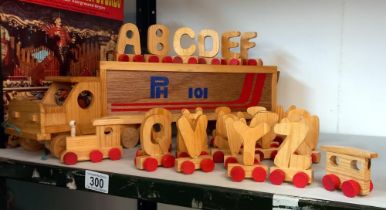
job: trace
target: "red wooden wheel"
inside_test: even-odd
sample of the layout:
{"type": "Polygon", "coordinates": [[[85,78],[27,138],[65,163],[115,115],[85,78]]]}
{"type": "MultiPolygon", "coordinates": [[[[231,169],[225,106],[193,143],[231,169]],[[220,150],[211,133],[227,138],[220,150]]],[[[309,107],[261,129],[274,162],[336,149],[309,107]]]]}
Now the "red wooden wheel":
{"type": "Polygon", "coordinates": [[[200,166],[201,170],[204,172],[210,172],[214,170],[215,165],[212,159],[207,158],[202,160],[201,159],[200,166]]]}
{"type": "Polygon", "coordinates": [[[264,153],[261,151],[259,150],[257,150],[254,152],[260,156],[260,160],[264,160],[264,153]]]}
{"type": "Polygon", "coordinates": [[[129,56],[125,54],[120,54],[118,57],[118,61],[123,62],[128,62],[129,60],[129,56]]]}
{"type": "Polygon", "coordinates": [[[256,158],[254,158],[254,164],[259,164],[261,162],[256,158]]]}
{"type": "Polygon", "coordinates": [[[180,152],[177,157],[180,158],[189,157],[189,154],[186,152],[180,152]]]}
{"type": "Polygon", "coordinates": [[[204,155],[208,155],[208,152],[204,151],[203,150],[200,154],[200,156],[204,155]]]}
{"type": "Polygon", "coordinates": [[[221,63],[220,59],[216,58],[214,58],[211,60],[211,64],[214,65],[220,65],[221,63]]]}
{"type": "Polygon", "coordinates": [[[103,160],[103,155],[101,151],[97,150],[92,150],[94,151],[91,151],[89,156],[91,161],[91,162],[95,163],[100,162],[103,160]]]}
{"type": "Polygon", "coordinates": [[[149,57],[148,62],[153,63],[158,63],[159,61],[159,57],[155,55],[153,55],[149,57]]]}
{"type": "Polygon", "coordinates": [[[308,184],[309,180],[309,178],[307,174],[303,172],[298,172],[298,174],[297,172],[293,178],[293,183],[295,187],[299,188],[303,188],[308,184]]]}
{"type": "Polygon", "coordinates": [[[276,155],[277,155],[277,151],[272,151],[271,156],[270,154],[271,159],[275,159],[276,155]]]}
{"type": "Polygon", "coordinates": [[[329,191],[333,191],[338,188],[339,188],[340,184],[340,180],[339,177],[338,177],[334,174],[327,174],[329,175],[325,175],[322,180],[323,185],[325,189],[329,191]]]}
{"type": "Polygon", "coordinates": [[[117,148],[112,148],[111,150],[110,148],[108,155],[111,161],[112,160],[117,160],[121,159],[122,155],[121,150],[117,148]]]}
{"type": "Polygon", "coordinates": [[[247,65],[254,66],[258,65],[257,64],[257,63],[256,59],[248,59],[247,61],[247,65]]]}
{"type": "Polygon", "coordinates": [[[181,171],[185,174],[187,175],[192,174],[195,170],[195,166],[193,162],[188,160],[184,161],[181,165],[181,171]]]}
{"type": "Polygon", "coordinates": [[[173,63],[173,60],[171,56],[166,56],[162,59],[162,63],[173,63]]]}
{"type": "Polygon", "coordinates": [[[254,181],[259,182],[264,182],[266,178],[267,174],[266,170],[262,167],[258,166],[259,167],[254,168],[252,172],[252,177],[254,181]]]}
{"type": "Polygon", "coordinates": [[[374,186],[372,180],[370,180],[370,192],[373,191],[374,186]]]}
{"type": "Polygon", "coordinates": [[[144,62],[145,60],[143,55],[136,55],[133,57],[133,61],[136,62],[144,62]]]}
{"type": "Polygon", "coordinates": [[[174,166],[175,164],[175,160],[174,156],[170,155],[171,154],[166,154],[165,156],[164,154],[161,160],[161,163],[163,167],[168,168],[170,168],[174,166]]]}
{"type": "Polygon", "coordinates": [[[148,158],[147,157],[143,163],[143,167],[146,171],[151,172],[155,171],[156,170],[158,166],[158,162],[155,158],[149,157],[148,158]]]}
{"type": "Polygon", "coordinates": [[[240,63],[238,59],[234,58],[233,58],[229,61],[229,65],[239,65],[240,63]]]}
{"type": "Polygon", "coordinates": [[[225,59],[221,59],[221,65],[227,65],[227,60],[225,59]]]}
{"type": "Polygon", "coordinates": [[[311,154],[312,163],[317,163],[318,161],[317,155],[314,153],[311,154]]]}
{"type": "Polygon", "coordinates": [[[73,152],[68,152],[64,155],[63,160],[63,162],[67,165],[73,165],[77,163],[78,159],[77,155],[73,152]]]}
{"type": "Polygon", "coordinates": [[[214,138],[211,138],[210,141],[210,146],[213,146],[214,144],[214,138]]]}
{"type": "Polygon", "coordinates": [[[176,55],[173,59],[173,63],[183,63],[183,61],[181,57],[177,56],[176,55]]]}
{"type": "Polygon", "coordinates": [[[224,161],[224,153],[221,151],[216,151],[213,155],[213,161],[216,163],[223,163],[224,161]]]}
{"type": "Polygon", "coordinates": [[[188,64],[197,64],[198,62],[198,60],[194,57],[190,57],[188,60],[188,64]]]}
{"type": "Polygon", "coordinates": [[[285,177],[285,173],[284,171],[280,169],[275,169],[277,170],[272,171],[269,176],[270,182],[275,185],[281,185],[284,181],[285,177]]]}
{"type": "Polygon", "coordinates": [[[243,168],[239,166],[236,166],[232,168],[230,174],[232,181],[237,182],[241,182],[245,177],[245,172],[243,168]]]}
{"type": "Polygon", "coordinates": [[[198,64],[206,64],[207,63],[205,58],[199,58],[198,60],[198,64]]]}
{"type": "Polygon", "coordinates": [[[342,183],[342,187],[341,188],[344,195],[351,198],[357,196],[360,192],[360,186],[358,182],[354,180],[347,180],[342,183]]]}
{"type": "Polygon", "coordinates": [[[234,157],[229,157],[225,160],[224,165],[224,166],[227,170],[228,167],[228,164],[231,163],[238,163],[237,159],[234,157]]]}
{"type": "Polygon", "coordinates": [[[139,148],[136,152],[135,157],[141,156],[142,154],[142,150],[140,149],[139,148]]]}

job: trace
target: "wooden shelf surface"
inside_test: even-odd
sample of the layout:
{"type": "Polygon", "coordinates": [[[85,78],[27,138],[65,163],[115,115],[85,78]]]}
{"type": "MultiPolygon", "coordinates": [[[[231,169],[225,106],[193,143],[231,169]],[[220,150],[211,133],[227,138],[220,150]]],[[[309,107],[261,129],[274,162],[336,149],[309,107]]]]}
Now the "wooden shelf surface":
{"type": "MultiPolygon", "coordinates": [[[[225,176],[226,171],[221,164],[216,164],[215,171],[208,173],[197,171],[191,175],[184,175],[176,172],[172,169],[158,168],[156,172],[151,173],[135,169],[133,160],[136,149],[125,149],[123,158],[118,161],[105,160],[99,163],[82,162],[70,167],[62,164],[50,155],[44,160],[42,152],[28,152],[21,149],[0,149],[0,177],[84,191],[90,191],[85,188],[85,170],[91,170],[108,174],[110,181],[108,194],[118,196],[133,198],[188,207],[211,209],[251,209],[251,207],[258,207],[262,209],[271,209],[276,206],[283,206],[311,207],[315,209],[386,209],[386,170],[384,166],[386,159],[386,138],[327,134],[322,134],[320,138],[320,145],[331,144],[357,147],[379,153],[379,158],[373,160],[372,167],[374,190],[369,196],[350,198],[345,197],[341,191],[328,192],[323,188],[321,181],[324,171],[325,154],[322,153],[322,162],[313,166],[315,172],[314,176],[315,182],[303,189],[295,188],[291,183],[285,183],[280,186],[271,185],[268,180],[263,183],[257,183],[247,179],[240,183],[233,182],[225,176]]],[[[272,165],[272,161],[263,161],[268,165],[272,165]]]]}

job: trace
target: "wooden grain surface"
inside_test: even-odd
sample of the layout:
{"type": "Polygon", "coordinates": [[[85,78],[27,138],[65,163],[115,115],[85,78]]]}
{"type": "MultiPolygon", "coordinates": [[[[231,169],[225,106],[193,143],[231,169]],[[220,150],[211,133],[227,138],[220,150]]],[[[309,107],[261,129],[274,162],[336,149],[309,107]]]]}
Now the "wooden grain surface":
{"type": "Polygon", "coordinates": [[[234,111],[244,110],[248,107],[256,105],[263,106],[270,110],[276,106],[276,96],[277,74],[276,67],[247,66],[211,65],[204,65],[198,64],[194,65],[180,64],[146,63],[108,62],[101,62],[101,75],[104,106],[105,115],[110,115],[130,113],[131,114],[144,112],[153,107],[163,107],[169,110],[176,112],[183,108],[193,109],[198,106],[203,107],[204,111],[213,112],[216,107],[223,106],[230,106],[234,111]],[[168,97],[161,93],[160,98],[151,98],[151,77],[160,77],[168,79],[168,97]],[[196,88],[207,89],[207,98],[197,98],[189,96],[189,88],[193,88],[193,92],[196,88]]]}

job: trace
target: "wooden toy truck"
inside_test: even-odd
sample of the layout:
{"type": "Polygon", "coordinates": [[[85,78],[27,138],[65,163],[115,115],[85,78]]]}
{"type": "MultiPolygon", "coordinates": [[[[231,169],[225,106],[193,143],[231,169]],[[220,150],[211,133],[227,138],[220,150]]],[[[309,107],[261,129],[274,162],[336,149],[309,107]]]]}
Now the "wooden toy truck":
{"type": "Polygon", "coordinates": [[[371,180],[371,159],[379,157],[377,153],[367,151],[355,148],[338,146],[329,146],[325,145],[321,147],[322,150],[327,152],[326,157],[326,174],[322,180],[324,188],[329,191],[332,191],[336,189],[341,189],[344,195],[348,197],[354,197],[358,195],[366,195],[370,193],[373,189],[373,184],[371,180]]]}
{"type": "Polygon", "coordinates": [[[32,100],[28,98],[18,98],[11,101],[9,107],[9,119],[8,123],[13,126],[6,128],[6,132],[10,134],[10,138],[18,137],[22,147],[29,149],[39,149],[42,142],[52,140],[49,147],[55,156],[60,157],[60,152],[63,151],[63,145],[65,145],[65,139],[69,134],[70,130],[69,121],[73,120],[76,121],[77,134],[90,134],[95,133],[95,128],[92,124],[93,120],[102,116],[100,82],[99,78],[95,77],[55,77],[46,79],[53,81],[42,100],[32,100]]]}
{"type": "MultiPolygon", "coordinates": [[[[39,101],[22,98],[11,101],[9,107],[9,126],[5,131],[13,137],[18,137],[24,148],[35,148],[45,141],[52,151],[64,151],[65,139],[69,134],[70,130],[69,121],[75,120],[78,135],[95,134],[95,128],[92,124],[93,120],[104,117],[109,121],[112,115],[122,115],[122,117],[113,117],[123,126],[121,134],[123,145],[135,145],[138,140],[138,128],[143,119],[144,113],[154,107],[164,107],[172,112],[172,121],[176,121],[180,109],[184,108],[193,109],[198,106],[202,107],[206,112],[209,120],[215,119],[214,108],[226,105],[235,110],[241,110],[252,105],[258,105],[273,109],[276,105],[276,95],[277,73],[276,67],[270,66],[229,65],[191,64],[168,63],[129,62],[117,62],[107,61],[100,64],[100,77],[50,77],[46,79],[53,81],[43,99],[39,101]]],[[[58,157],[62,154],[54,153],[58,157]]]]}

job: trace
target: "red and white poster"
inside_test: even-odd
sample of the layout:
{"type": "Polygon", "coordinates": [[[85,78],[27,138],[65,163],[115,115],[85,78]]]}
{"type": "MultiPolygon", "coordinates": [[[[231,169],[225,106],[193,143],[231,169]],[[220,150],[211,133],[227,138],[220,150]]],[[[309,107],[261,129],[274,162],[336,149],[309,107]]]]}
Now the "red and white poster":
{"type": "Polygon", "coordinates": [[[123,14],[123,0],[0,0],[1,70],[5,119],[7,121],[7,106],[10,100],[20,96],[41,99],[50,82],[46,80],[46,76],[94,76],[98,75],[100,60],[115,60],[115,51],[119,29],[122,24],[123,14]]]}
{"type": "Polygon", "coordinates": [[[112,19],[123,21],[123,16],[124,0],[22,0],[20,1],[33,3],[51,7],[82,13],[112,19]]]}

